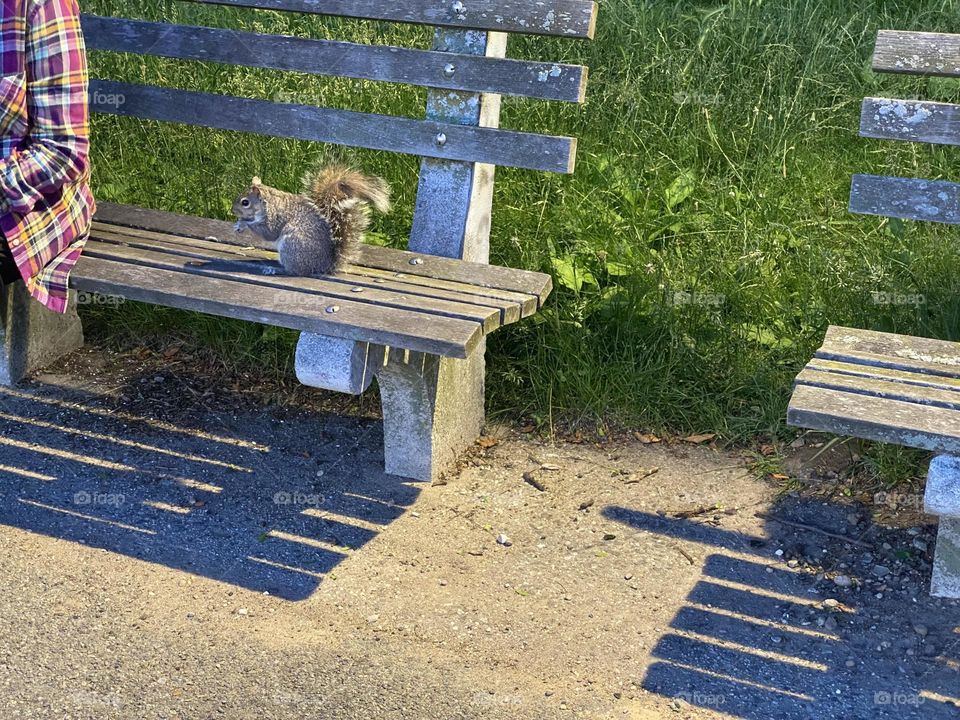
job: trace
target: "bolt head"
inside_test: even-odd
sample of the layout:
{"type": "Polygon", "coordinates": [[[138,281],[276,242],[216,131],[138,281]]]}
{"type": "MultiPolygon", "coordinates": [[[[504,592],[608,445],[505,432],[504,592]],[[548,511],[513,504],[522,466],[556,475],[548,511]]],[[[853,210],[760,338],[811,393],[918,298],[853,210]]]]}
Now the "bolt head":
{"type": "Polygon", "coordinates": [[[435,140],[438,147],[444,147],[447,141],[447,136],[443,132],[438,133],[435,140]]]}
{"type": "Polygon", "coordinates": [[[460,0],[456,0],[452,5],[452,9],[454,13],[459,14],[464,14],[466,9],[464,3],[460,0]]]}
{"type": "Polygon", "coordinates": [[[409,260],[409,264],[412,265],[422,265],[424,262],[422,258],[413,258],[409,260]]]}
{"type": "Polygon", "coordinates": [[[456,66],[452,63],[447,63],[443,69],[443,76],[449,79],[455,75],[456,71],[456,66]]]}
{"type": "Polygon", "coordinates": [[[331,314],[339,312],[340,308],[338,305],[330,305],[332,306],[328,306],[325,310],[328,314],[331,314]]]}

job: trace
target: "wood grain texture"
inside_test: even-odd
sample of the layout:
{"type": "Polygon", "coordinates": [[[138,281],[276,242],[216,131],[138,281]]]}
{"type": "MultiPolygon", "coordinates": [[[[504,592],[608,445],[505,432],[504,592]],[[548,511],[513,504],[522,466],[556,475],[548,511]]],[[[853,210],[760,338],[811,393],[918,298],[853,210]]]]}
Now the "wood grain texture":
{"type": "Polygon", "coordinates": [[[851,361],[859,364],[890,368],[955,378],[960,378],[960,343],[835,326],[828,328],[823,345],[816,353],[817,358],[841,361],[851,361]]]}
{"type": "MultiPolygon", "coordinates": [[[[495,290],[502,290],[529,296],[543,303],[552,291],[552,277],[543,273],[455,260],[367,245],[361,245],[356,264],[363,267],[393,273],[397,279],[430,278],[495,290]]],[[[208,242],[219,241],[241,247],[246,234],[238,235],[230,223],[169,212],[103,202],[98,205],[96,221],[172,235],[181,235],[197,239],[214,238],[208,242]]]]}
{"type": "Polygon", "coordinates": [[[264,34],[226,29],[189,26],[83,14],[82,21],[88,50],[131,53],[342,77],[407,84],[426,87],[537,98],[581,103],[584,99],[588,71],[582,66],[455,54],[451,53],[264,34]]]}
{"type": "Polygon", "coordinates": [[[107,294],[133,300],[315,333],[328,336],[369,342],[448,357],[466,358],[482,340],[482,328],[477,322],[440,316],[431,316],[385,307],[316,296],[294,291],[121,262],[85,255],[80,259],[71,275],[71,287],[77,290],[107,294]]]}
{"type": "Polygon", "coordinates": [[[405,0],[398,2],[391,0],[193,0],[199,2],[230,6],[317,14],[458,28],[530,34],[555,35],[577,38],[593,38],[596,26],[597,4],[591,0],[464,0],[458,3],[453,0],[405,0]]]}
{"type": "MultiPolygon", "coordinates": [[[[500,327],[500,309],[427,295],[403,293],[373,285],[356,285],[340,282],[334,279],[275,276],[268,276],[216,270],[194,264],[197,260],[172,253],[160,248],[131,247],[106,238],[98,239],[94,235],[84,250],[86,255],[103,259],[215,278],[230,280],[236,283],[298,292],[307,295],[315,295],[317,303],[328,303],[331,299],[398,309],[423,314],[423,320],[429,324],[431,316],[442,316],[468,320],[479,324],[486,334],[500,327]]],[[[303,304],[309,304],[309,299],[303,298],[303,304]]]]}
{"type": "Polygon", "coordinates": [[[445,123],[293,104],[102,80],[90,80],[91,109],[96,112],[190,125],[380,150],[451,160],[467,161],[569,174],[575,169],[576,139],[487,128],[461,126],[445,123]]]}
{"type": "Polygon", "coordinates": [[[855,175],[852,184],[849,208],[852,213],[951,224],[960,224],[960,184],[946,181],[933,181],[918,179],[876,176],[872,175],[855,175]]]}
{"type": "Polygon", "coordinates": [[[928,76],[951,77],[960,77],[960,35],[939,33],[881,30],[878,35],[873,61],[873,69],[880,72],[928,76]]]}
{"type": "Polygon", "coordinates": [[[921,142],[936,144],[956,145],[960,144],[960,106],[946,103],[878,98],[867,98],[863,101],[861,113],[860,135],[868,138],[921,142]]]}
{"type": "Polygon", "coordinates": [[[958,411],[810,386],[803,385],[796,387],[788,409],[788,421],[790,425],[883,442],[954,454],[960,453],[960,420],[958,411]]]}
{"type": "Polygon", "coordinates": [[[960,446],[960,343],[831,326],[818,354],[799,375],[788,413],[788,423],[802,427],[937,451],[955,452],[960,446]]]}

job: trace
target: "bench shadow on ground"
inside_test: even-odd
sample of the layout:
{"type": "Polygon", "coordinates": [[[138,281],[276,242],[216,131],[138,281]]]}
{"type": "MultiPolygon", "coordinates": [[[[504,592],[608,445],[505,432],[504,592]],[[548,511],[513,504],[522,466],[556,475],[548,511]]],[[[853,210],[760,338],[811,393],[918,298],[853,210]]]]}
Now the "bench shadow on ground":
{"type": "Polygon", "coordinates": [[[376,420],[312,413],[278,415],[268,407],[229,411],[230,401],[217,386],[217,409],[185,414],[179,411],[137,412],[137,401],[156,378],[132,378],[120,392],[121,403],[49,377],[0,392],[0,523],[128,556],[293,601],[306,599],[335,567],[378,535],[379,530],[403,514],[419,493],[417,486],[383,473],[382,428],[376,420]]]}
{"type": "MultiPolygon", "coordinates": [[[[791,569],[772,555],[782,542],[792,540],[795,532],[780,525],[768,530],[770,537],[755,537],[690,520],[676,519],[613,505],[604,509],[606,518],[657,536],[699,544],[707,550],[699,579],[651,651],[651,663],[641,683],[645,690],[687,704],[750,720],[834,719],[851,720],[885,717],[960,718],[960,610],[954,607],[933,618],[918,606],[913,621],[928,624],[939,645],[937,657],[922,657],[921,640],[896,605],[911,602],[890,592],[886,606],[874,597],[872,608],[857,607],[851,596],[836,592],[817,593],[815,575],[791,569]],[[824,608],[821,602],[829,597],[842,600],[839,609],[824,608]],[[830,615],[839,622],[817,623],[830,615]],[[915,649],[913,657],[905,654],[907,646],[915,649]],[[878,653],[884,642],[891,644],[878,653]]],[[[823,546],[823,536],[805,539],[823,546]]],[[[835,509],[843,518],[848,510],[836,505],[835,509]]],[[[815,516],[823,508],[811,508],[815,516]]]]}

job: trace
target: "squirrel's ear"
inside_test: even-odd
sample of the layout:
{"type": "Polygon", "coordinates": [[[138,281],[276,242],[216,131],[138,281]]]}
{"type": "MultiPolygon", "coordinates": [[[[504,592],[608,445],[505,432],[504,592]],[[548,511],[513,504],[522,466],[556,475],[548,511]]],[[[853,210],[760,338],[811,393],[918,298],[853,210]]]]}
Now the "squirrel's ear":
{"type": "Polygon", "coordinates": [[[262,181],[260,177],[254,177],[252,181],[252,185],[256,187],[256,186],[260,186],[262,185],[262,181]]]}

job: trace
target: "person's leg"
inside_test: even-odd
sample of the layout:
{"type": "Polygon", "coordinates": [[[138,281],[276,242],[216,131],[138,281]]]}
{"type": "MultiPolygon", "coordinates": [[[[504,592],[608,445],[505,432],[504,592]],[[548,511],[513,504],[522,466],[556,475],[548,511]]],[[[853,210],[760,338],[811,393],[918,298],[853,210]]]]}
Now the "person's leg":
{"type": "Polygon", "coordinates": [[[0,280],[3,286],[10,284],[22,279],[19,271],[9,249],[6,239],[0,235],[0,280]]]}

